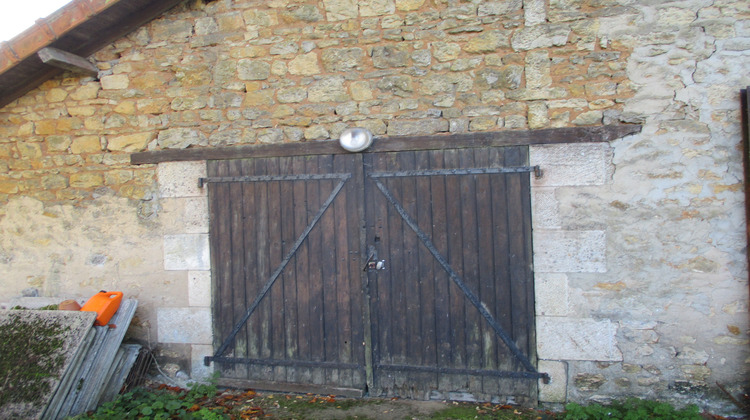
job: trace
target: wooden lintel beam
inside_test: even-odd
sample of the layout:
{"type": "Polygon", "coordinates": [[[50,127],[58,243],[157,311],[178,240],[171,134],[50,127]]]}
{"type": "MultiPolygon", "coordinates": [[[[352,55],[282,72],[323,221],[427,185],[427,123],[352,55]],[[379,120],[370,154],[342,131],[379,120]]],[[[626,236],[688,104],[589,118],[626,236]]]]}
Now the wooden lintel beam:
{"type": "MultiPolygon", "coordinates": [[[[492,147],[549,144],[598,142],[608,142],[641,131],[642,126],[633,124],[605,126],[556,128],[535,130],[516,130],[438,135],[376,138],[372,146],[363,153],[370,153],[415,150],[429,150],[459,148],[492,147]]],[[[325,141],[256,145],[250,145],[214,148],[169,149],[165,150],[141,152],[131,154],[131,164],[151,164],[174,161],[188,161],[234,159],[257,157],[295,156],[349,153],[339,146],[338,141],[325,141]]]]}
{"type": "Polygon", "coordinates": [[[47,47],[42,49],[37,53],[42,62],[49,65],[93,77],[98,77],[98,68],[90,62],[84,58],[74,54],[52,47],[47,47]]]}

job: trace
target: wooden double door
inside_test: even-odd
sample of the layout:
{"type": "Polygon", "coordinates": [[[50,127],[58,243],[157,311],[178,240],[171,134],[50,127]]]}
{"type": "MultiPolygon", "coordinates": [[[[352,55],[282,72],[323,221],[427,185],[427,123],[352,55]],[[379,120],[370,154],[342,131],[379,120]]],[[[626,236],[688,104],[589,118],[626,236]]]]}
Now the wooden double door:
{"type": "Polygon", "coordinates": [[[481,147],[460,149],[272,157],[208,161],[207,178],[209,203],[215,355],[206,360],[214,363],[223,383],[269,389],[381,396],[493,400],[535,404],[537,379],[543,376],[535,370],[534,313],[528,154],[527,147],[481,147]]]}

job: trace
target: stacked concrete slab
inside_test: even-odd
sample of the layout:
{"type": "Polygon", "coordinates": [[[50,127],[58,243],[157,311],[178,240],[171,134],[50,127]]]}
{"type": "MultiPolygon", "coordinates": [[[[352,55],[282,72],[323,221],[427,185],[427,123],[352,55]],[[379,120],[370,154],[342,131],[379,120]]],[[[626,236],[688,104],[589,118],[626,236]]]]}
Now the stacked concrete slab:
{"type": "Polygon", "coordinates": [[[4,402],[0,406],[0,418],[39,418],[53,398],[53,392],[44,392],[56,390],[66,380],[67,374],[74,366],[79,365],[86,348],[93,338],[92,327],[96,313],[88,312],[14,310],[0,312],[0,337],[4,339],[2,357],[8,363],[1,373],[5,379],[0,386],[0,393],[5,395],[4,402]],[[58,361],[54,363],[46,363],[45,374],[29,374],[21,370],[30,366],[37,368],[41,365],[32,361],[36,358],[58,361]],[[49,346],[33,346],[31,340],[46,340],[49,346]],[[39,353],[34,355],[34,348],[39,353]],[[39,392],[29,392],[33,389],[39,392]]]}
{"type": "Polygon", "coordinates": [[[6,345],[8,354],[2,354],[5,360],[33,361],[37,356],[55,360],[48,372],[32,376],[20,371],[10,377],[13,364],[7,364],[2,376],[12,379],[0,385],[0,393],[9,396],[0,402],[0,418],[60,419],[95,409],[98,404],[113,399],[119,392],[140,350],[140,345],[122,345],[123,339],[137,308],[137,299],[125,299],[107,326],[94,327],[95,312],[68,311],[16,310],[0,311],[0,332],[7,333],[19,340],[12,345],[6,345]],[[42,375],[42,387],[33,388],[44,391],[33,395],[22,391],[29,388],[27,381],[39,381],[42,375]],[[29,354],[27,350],[39,347],[46,349],[44,355],[29,354]],[[51,346],[34,346],[44,339],[51,346]]]}

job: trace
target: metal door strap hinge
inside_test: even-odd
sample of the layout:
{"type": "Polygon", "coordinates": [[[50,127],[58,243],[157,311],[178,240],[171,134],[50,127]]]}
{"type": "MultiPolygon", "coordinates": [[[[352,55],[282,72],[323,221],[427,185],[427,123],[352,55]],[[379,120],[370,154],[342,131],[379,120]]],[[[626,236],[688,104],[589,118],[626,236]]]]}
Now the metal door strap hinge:
{"type": "Polygon", "coordinates": [[[412,177],[425,176],[440,176],[463,175],[481,175],[500,174],[523,173],[533,172],[537,178],[541,177],[543,174],[539,165],[534,166],[518,166],[491,168],[475,168],[453,169],[412,170],[383,172],[371,172],[366,175],[372,179],[412,177]]]}
{"type": "Polygon", "coordinates": [[[300,174],[278,175],[243,176],[229,176],[207,177],[202,177],[198,179],[198,185],[200,189],[207,183],[238,183],[259,182],[282,181],[298,181],[321,180],[347,180],[352,177],[350,173],[325,173],[321,174],[300,174]]]}

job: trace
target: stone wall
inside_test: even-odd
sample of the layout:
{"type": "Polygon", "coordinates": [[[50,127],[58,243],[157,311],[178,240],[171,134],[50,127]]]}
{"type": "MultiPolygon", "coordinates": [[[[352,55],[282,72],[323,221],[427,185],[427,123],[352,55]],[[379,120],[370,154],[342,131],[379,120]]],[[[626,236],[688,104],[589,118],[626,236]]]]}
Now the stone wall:
{"type": "Polygon", "coordinates": [[[205,168],[201,162],[130,166],[130,153],[138,151],[335,139],[347,127],[364,125],[380,137],[627,123],[643,123],[643,133],[606,144],[533,146],[531,162],[543,166],[545,177],[532,181],[539,367],[553,376],[550,384],[541,386],[540,400],[550,402],[601,400],[630,394],[695,402],[727,411],[732,407],[714,384],[718,381],[737,393],[748,373],[748,291],[738,90],[750,84],[750,7],[746,1],[550,0],[460,1],[446,0],[350,0],[294,1],[190,0],[92,56],[101,73],[97,80],[68,74],[47,82],[0,111],[0,298],[9,298],[32,286],[46,295],[86,295],[101,289],[118,289],[142,301],[131,334],[164,350],[163,355],[190,360],[179,367],[197,378],[208,373],[199,362],[210,350],[210,275],[207,248],[206,196],[193,182],[205,168]]]}

